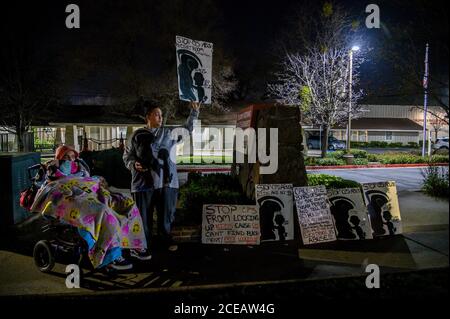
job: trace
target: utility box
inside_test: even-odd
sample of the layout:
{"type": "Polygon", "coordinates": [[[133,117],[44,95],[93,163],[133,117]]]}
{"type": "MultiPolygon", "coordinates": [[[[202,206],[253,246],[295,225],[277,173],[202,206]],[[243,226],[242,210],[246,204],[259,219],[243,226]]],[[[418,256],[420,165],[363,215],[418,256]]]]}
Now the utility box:
{"type": "Polygon", "coordinates": [[[0,153],[0,204],[0,229],[4,230],[9,226],[19,223],[31,215],[30,213],[20,206],[19,200],[21,191],[32,185],[29,178],[27,168],[36,164],[40,163],[40,153],[0,153]]]}

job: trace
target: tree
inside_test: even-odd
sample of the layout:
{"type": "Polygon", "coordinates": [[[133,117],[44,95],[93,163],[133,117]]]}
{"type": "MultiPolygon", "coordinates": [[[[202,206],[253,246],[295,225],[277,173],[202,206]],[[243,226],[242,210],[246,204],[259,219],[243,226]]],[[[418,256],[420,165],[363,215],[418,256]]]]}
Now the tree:
{"type": "Polygon", "coordinates": [[[17,7],[5,12],[0,26],[2,31],[2,46],[0,50],[0,126],[3,130],[16,135],[18,151],[24,151],[24,135],[36,121],[48,119],[49,115],[57,109],[58,96],[57,91],[62,88],[64,82],[59,76],[64,64],[61,64],[62,56],[58,50],[58,46],[52,41],[42,37],[43,23],[37,10],[30,16],[26,16],[31,12],[26,12],[17,7]]]}
{"type": "MultiPolygon", "coordinates": [[[[292,38],[288,38],[284,46],[285,54],[281,63],[281,71],[275,73],[276,80],[267,86],[270,94],[276,98],[279,103],[296,106],[304,113],[306,120],[315,125],[323,127],[325,137],[329,136],[329,131],[334,125],[346,123],[350,114],[353,119],[359,115],[360,107],[357,102],[362,97],[362,91],[356,89],[359,79],[359,67],[363,60],[361,56],[356,55],[353,61],[351,110],[349,110],[349,52],[351,25],[349,18],[343,10],[338,7],[333,11],[333,5],[325,2],[320,15],[312,15],[306,12],[302,21],[309,20],[311,16],[320,16],[310,29],[304,30],[303,34],[299,32],[299,37],[295,37],[300,45],[296,47],[292,45],[292,38]]],[[[322,157],[324,157],[328,148],[328,138],[323,138],[322,143],[322,157]]],[[[309,25],[302,22],[301,26],[309,25]]]]}

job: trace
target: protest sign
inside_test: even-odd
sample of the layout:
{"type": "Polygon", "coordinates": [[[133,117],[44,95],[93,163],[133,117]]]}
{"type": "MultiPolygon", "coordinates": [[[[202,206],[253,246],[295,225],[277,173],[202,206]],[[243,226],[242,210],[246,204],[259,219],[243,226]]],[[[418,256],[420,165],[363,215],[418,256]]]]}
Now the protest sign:
{"type": "Polygon", "coordinates": [[[202,243],[207,244],[233,244],[256,245],[260,243],[260,232],[259,215],[257,206],[251,205],[236,205],[214,204],[203,205],[202,239],[202,243]]]}
{"type": "Polygon", "coordinates": [[[372,239],[372,233],[366,205],[360,188],[345,188],[343,189],[328,189],[327,192],[329,201],[331,205],[330,208],[333,218],[337,237],[338,240],[353,240],[372,239]]]}
{"type": "Polygon", "coordinates": [[[396,185],[394,181],[386,181],[388,182],[365,183],[362,184],[365,201],[370,219],[373,237],[401,234],[402,232],[402,226],[398,199],[396,185]]]}
{"type": "Polygon", "coordinates": [[[335,241],[336,237],[334,226],[328,202],[326,186],[320,185],[321,186],[301,187],[296,187],[293,189],[302,239],[304,245],[335,241]]]}
{"type": "Polygon", "coordinates": [[[261,241],[270,240],[282,241],[294,239],[293,212],[292,184],[256,184],[256,199],[260,214],[261,232],[261,241]]]}
{"type": "Polygon", "coordinates": [[[179,98],[184,101],[191,101],[200,102],[204,104],[211,104],[212,74],[212,66],[213,44],[207,42],[194,40],[180,36],[176,36],[176,50],[179,98]]]}

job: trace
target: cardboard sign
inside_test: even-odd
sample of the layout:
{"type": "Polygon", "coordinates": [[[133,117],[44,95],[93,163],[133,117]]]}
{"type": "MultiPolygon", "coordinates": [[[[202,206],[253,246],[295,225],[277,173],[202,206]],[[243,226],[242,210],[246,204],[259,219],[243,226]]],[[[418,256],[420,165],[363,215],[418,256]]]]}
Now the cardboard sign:
{"type": "Polygon", "coordinates": [[[292,196],[293,192],[293,184],[256,184],[256,200],[259,208],[261,227],[261,241],[269,240],[278,241],[290,240],[294,239],[293,212],[293,200],[292,196]]]}
{"type": "Polygon", "coordinates": [[[396,185],[394,181],[386,181],[388,182],[366,183],[362,184],[365,200],[369,214],[373,237],[386,236],[398,234],[402,234],[402,226],[398,199],[396,185]]]}
{"type": "Polygon", "coordinates": [[[327,189],[328,197],[331,207],[330,205],[331,214],[333,218],[337,237],[338,240],[360,240],[373,238],[366,205],[360,188],[345,188],[343,189],[327,189]]]}
{"type": "Polygon", "coordinates": [[[304,246],[305,245],[328,242],[337,240],[336,236],[327,196],[327,191],[324,185],[319,186],[303,187],[297,187],[293,188],[299,223],[304,246]]]}
{"type": "Polygon", "coordinates": [[[251,205],[240,205],[211,204],[203,206],[202,239],[202,243],[207,244],[231,244],[256,245],[260,243],[260,230],[259,215],[257,206],[251,205]]]}
{"type": "Polygon", "coordinates": [[[212,78],[212,66],[213,44],[206,42],[194,40],[180,36],[176,36],[176,50],[179,98],[184,101],[191,101],[200,102],[204,104],[211,104],[212,78]]]}

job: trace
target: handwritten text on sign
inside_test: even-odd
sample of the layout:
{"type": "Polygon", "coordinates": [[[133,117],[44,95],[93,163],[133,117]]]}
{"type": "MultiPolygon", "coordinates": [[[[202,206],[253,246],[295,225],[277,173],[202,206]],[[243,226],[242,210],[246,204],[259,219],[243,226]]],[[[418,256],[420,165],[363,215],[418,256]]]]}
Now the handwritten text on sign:
{"type": "Polygon", "coordinates": [[[311,244],[324,242],[335,241],[336,237],[334,226],[329,206],[327,202],[327,192],[325,187],[322,184],[321,186],[305,187],[294,187],[294,194],[303,243],[306,245],[311,244]]]}
{"type": "Polygon", "coordinates": [[[207,244],[235,244],[254,245],[260,243],[260,227],[258,210],[256,206],[240,205],[230,205],[211,204],[203,206],[202,239],[202,243],[207,244]]]}

